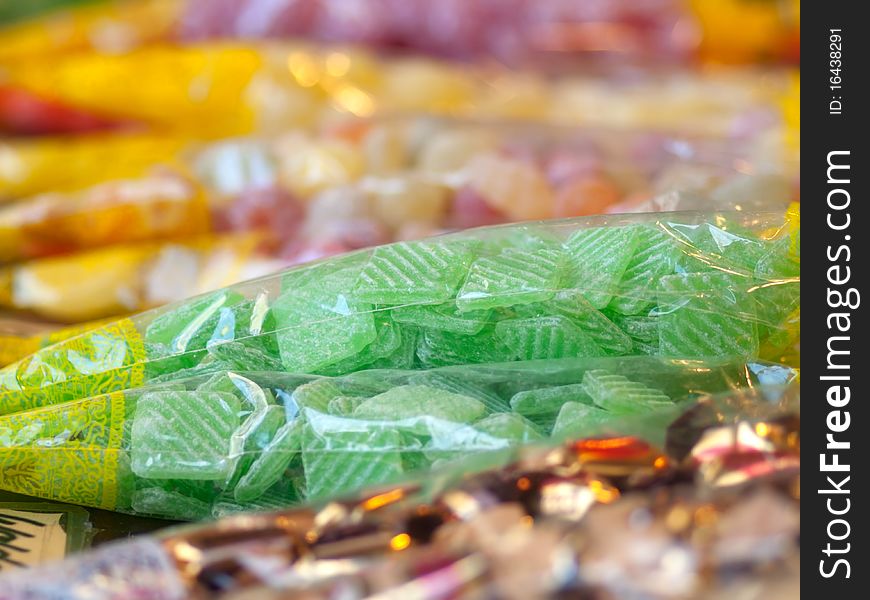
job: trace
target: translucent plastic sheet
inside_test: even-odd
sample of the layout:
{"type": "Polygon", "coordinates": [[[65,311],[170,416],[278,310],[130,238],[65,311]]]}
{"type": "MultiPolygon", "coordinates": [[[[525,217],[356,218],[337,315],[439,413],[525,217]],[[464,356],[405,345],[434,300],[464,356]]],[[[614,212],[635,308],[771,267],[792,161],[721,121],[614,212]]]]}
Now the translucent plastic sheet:
{"type": "Polygon", "coordinates": [[[193,520],[244,510],[269,508],[336,497],[366,486],[392,482],[408,474],[437,467],[469,455],[552,438],[580,437],[605,430],[608,423],[634,416],[656,442],[683,402],[707,394],[763,384],[787,384],[796,379],[795,370],[771,363],[718,360],[671,360],[648,357],[574,359],[463,366],[421,371],[371,370],[335,378],[272,373],[226,372],[84,399],[0,417],[0,463],[6,474],[1,485],[10,491],[157,517],[193,520]]]}
{"type": "MultiPolygon", "coordinates": [[[[273,272],[283,265],[257,251],[264,238],[255,232],[192,236],[186,240],[121,244],[70,254],[0,266],[0,308],[14,309],[63,323],[78,323],[132,313],[273,272]]],[[[83,326],[74,326],[81,331],[83,326]]]]}
{"type": "Polygon", "coordinates": [[[129,590],[130,581],[140,584],[138,597],[179,594],[219,598],[246,596],[276,598],[297,595],[313,598],[413,597],[417,598],[542,597],[593,595],[664,599],[722,597],[739,591],[748,598],[792,598],[799,594],[800,405],[798,388],[768,385],[699,398],[682,406],[679,414],[657,430],[658,444],[638,436],[633,422],[611,423],[594,431],[595,436],[554,446],[536,444],[465,458],[424,477],[370,489],[346,499],[272,513],[224,518],[216,523],[167,530],[157,537],[122,543],[22,577],[0,579],[10,599],[31,598],[50,590],[60,598],[107,597],[105,590],[129,590]],[[136,577],[148,562],[151,577],[136,577]]]}
{"type": "Polygon", "coordinates": [[[384,246],[317,262],[121,320],[39,351],[0,370],[0,413],[8,413],[161,381],[224,370],[272,370],[339,375],[367,368],[410,368],[535,359],[639,355],[687,358],[742,356],[794,361],[799,353],[800,294],[799,223],[779,213],[673,213],[510,225],[384,246]]]}

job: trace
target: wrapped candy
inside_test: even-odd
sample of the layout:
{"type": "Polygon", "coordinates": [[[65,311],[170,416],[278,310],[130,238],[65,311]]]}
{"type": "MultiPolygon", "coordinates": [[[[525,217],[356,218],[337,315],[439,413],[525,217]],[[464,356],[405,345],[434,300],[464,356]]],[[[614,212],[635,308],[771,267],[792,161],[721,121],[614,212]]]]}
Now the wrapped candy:
{"type": "Polygon", "coordinates": [[[156,44],[117,54],[82,52],[17,60],[5,67],[3,83],[19,92],[58,102],[65,106],[161,133],[210,138],[362,117],[419,113],[482,118],[532,119],[567,125],[662,129],[699,134],[757,136],[782,129],[779,101],[789,91],[787,72],[717,71],[665,71],[647,75],[603,78],[587,74],[565,73],[550,77],[533,71],[511,70],[492,64],[460,65],[413,57],[379,57],[361,49],[300,44],[205,43],[187,46],[156,44]]]}
{"type": "Polygon", "coordinates": [[[4,414],[173,378],[212,372],[222,368],[258,371],[278,365],[285,371],[338,375],[366,368],[409,368],[552,358],[641,355],[687,358],[735,356],[777,358],[795,345],[795,324],[799,333],[799,231],[785,222],[781,213],[672,213],[519,224],[377,247],[296,268],[121,320],[47,348],[0,370],[0,413],[4,414]]]}
{"type": "Polygon", "coordinates": [[[169,162],[185,146],[185,141],[174,137],[144,134],[99,135],[59,138],[34,138],[25,140],[0,140],[0,163],[3,167],[0,171],[0,207],[5,202],[38,194],[74,191],[96,184],[113,180],[143,176],[157,163],[169,162]]]}
{"type": "MultiPolygon", "coordinates": [[[[752,174],[734,168],[747,160],[744,144],[717,139],[635,132],[604,131],[501,123],[491,124],[425,118],[375,119],[334,127],[315,135],[296,130],[270,138],[242,138],[191,146],[139,178],[113,181],[73,193],[42,194],[0,208],[0,261],[63,254],[63,258],[15,264],[4,269],[11,292],[0,292],[0,305],[67,322],[141,311],[212,288],[189,285],[165,286],[159,295],[147,291],[158,284],[147,273],[156,253],[171,254],[184,245],[133,247],[128,243],[170,239],[211,232],[246,231],[261,239],[252,262],[274,264],[274,269],[378,244],[511,220],[576,216],[610,211],[697,209],[782,210],[790,200],[789,174],[754,163],[752,174]],[[82,279],[90,274],[97,293],[76,293],[82,279]],[[120,244],[118,253],[96,249],[120,244]],[[661,189],[670,193],[644,200],[661,189]]],[[[184,259],[162,277],[171,278],[181,268],[184,282],[197,281],[201,272],[183,270],[182,266],[207,262],[184,259]]],[[[139,152],[133,137],[109,146],[122,165],[124,152],[139,152]]],[[[79,166],[75,156],[90,145],[81,141],[70,150],[73,167],[79,166]]],[[[216,286],[233,283],[230,270],[224,278],[202,277],[216,286]]],[[[244,274],[251,278],[257,271],[245,268],[244,274]]]]}
{"type": "MultiPolygon", "coordinates": [[[[614,420],[635,418],[651,440],[659,438],[681,402],[708,393],[761,384],[787,384],[797,376],[793,369],[773,364],[735,360],[674,360],[651,357],[611,357],[461,366],[417,371],[369,370],[334,378],[267,372],[249,373],[217,370],[211,374],[57,404],[0,417],[0,464],[7,474],[0,484],[10,491],[115,510],[176,519],[198,519],[243,510],[274,508],[307,500],[332,498],[365,486],[391,482],[404,475],[454,461],[464,456],[553,437],[560,439],[596,432],[614,420]]],[[[243,349],[224,347],[222,353],[229,362],[250,360],[243,349]]]]}
{"type": "Polygon", "coordinates": [[[556,447],[532,446],[471,458],[404,483],[375,487],[348,499],[265,514],[230,517],[213,524],[184,527],[106,547],[28,575],[0,578],[10,600],[46,596],[66,599],[131,597],[276,598],[298,595],[310,598],[416,597],[633,597],[654,599],[747,597],[792,598],[799,594],[800,409],[798,387],[761,386],[697,400],[668,429],[665,450],[619,425],[556,447]],[[709,465],[737,465],[729,485],[711,485],[709,465]],[[710,438],[730,440],[711,453],[710,438]],[[746,461],[747,453],[756,458],[755,468],[746,461]]]}
{"type": "MultiPolygon", "coordinates": [[[[21,59],[36,56],[56,55],[90,49],[107,53],[116,53],[165,38],[170,35],[179,16],[178,11],[181,6],[178,0],[117,0],[94,2],[66,1],[64,7],[59,7],[60,2],[53,0],[47,8],[62,8],[38,17],[2,25],[0,32],[0,63],[9,63],[21,59]]],[[[38,2],[30,2],[27,7],[35,9],[38,2]]]]}
{"type": "Polygon", "coordinates": [[[483,0],[450,1],[433,3],[422,0],[364,0],[351,9],[341,0],[281,0],[271,3],[260,0],[226,0],[218,2],[187,0],[180,33],[185,40],[212,37],[302,37],[319,40],[359,43],[390,49],[409,49],[430,54],[464,59],[490,57],[515,64],[569,57],[574,61],[598,62],[603,58],[627,60],[647,60],[653,55],[658,62],[685,61],[694,49],[696,37],[684,6],[678,0],[656,0],[641,3],[628,1],[588,4],[564,0],[504,0],[494,3],[483,0]],[[255,18],[268,13],[272,18],[255,18]]]}
{"type": "Polygon", "coordinates": [[[121,243],[177,238],[204,234],[211,231],[209,210],[203,193],[192,183],[172,173],[164,172],[139,179],[106,183],[85,191],[73,194],[50,193],[30,198],[25,201],[0,207],[0,263],[20,260],[121,243]]]}
{"type": "Polygon", "coordinates": [[[25,311],[58,321],[72,323],[101,319],[112,315],[127,314],[228,285],[238,281],[273,272],[279,265],[256,251],[263,239],[258,232],[236,234],[196,236],[184,241],[152,242],[111,246],[65,256],[51,257],[0,267],[0,306],[25,311]]]}

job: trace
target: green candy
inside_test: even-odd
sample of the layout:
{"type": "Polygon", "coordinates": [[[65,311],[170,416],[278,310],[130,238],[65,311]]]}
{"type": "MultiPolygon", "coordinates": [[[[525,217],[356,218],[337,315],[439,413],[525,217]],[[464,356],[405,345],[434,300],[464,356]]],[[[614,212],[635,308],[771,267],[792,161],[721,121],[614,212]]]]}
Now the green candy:
{"type": "Polygon", "coordinates": [[[193,521],[208,518],[211,514],[211,505],[201,500],[159,487],[151,487],[133,491],[131,509],[140,514],[177,520],[193,521]]]}
{"type": "Polygon", "coordinates": [[[279,297],[272,306],[277,328],[276,333],[281,359],[285,370],[292,372],[311,373],[348,358],[355,356],[376,339],[377,333],[371,305],[332,291],[288,290],[279,297]]]}
{"type": "Polygon", "coordinates": [[[303,434],[302,459],[305,474],[306,498],[312,500],[338,496],[363,487],[394,481],[404,473],[401,451],[403,441],[398,431],[393,428],[362,422],[358,419],[318,415],[314,418],[309,418],[303,434]]]}
{"type": "Polygon", "coordinates": [[[630,354],[633,348],[633,343],[629,336],[605,314],[592,306],[581,293],[576,290],[564,290],[555,294],[552,299],[540,305],[530,305],[517,311],[520,317],[533,317],[551,315],[561,315],[568,318],[597,344],[604,354],[617,356],[630,354]]]}
{"type": "Polygon", "coordinates": [[[234,489],[234,497],[237,502],[248,502],[256,499],[263,495],[267,490],[280,480],[292,460],[299,452],[301,444],[301,430],[303,426],[299,420],[294,420],[286,423],[278,430],[252,463],[245,474],[241,477],[234,489]]]}
{"type": "Polygon", "coordinates": [[[276,434],[285,422],[285,408],[277,405],[268,405],[252,413],[232,436],[230,446],[229,457],[237,462],[234,471],[227,486],[232,488],[234,483],[244,476],[263,450],[268,446],[276,434]]]}
{"type": "Polygon", "coordinates": [[[599,408],[578,402],[568,402],[562,406],[552,430],[551,436],[556,439],[562,439],[570,437],[578,437],[593,436],[601,433],[601,426],[612,419],[612,415],[606,411],[599,408]]]}
{"type": "Polygon", "coordinates": [[[755,302],[746,290],[747,278],[727,273],[691,273],[668,276],[660,279],[659,304],[660,321],[659,334],[659,353],[664,356],[687,358],[726,356],[757,356],[759,345],[755,302]]]}
{"type": "Polygon", "coordinates": [[[558,287],[564,260],[562,252],[544,248],[533,251],[505,250],[496,256],[480,258],[473,263],[467,278],[456,298],[456,306],[461,311],[483,310],[544,301],[550,298],[558,287]]]}
{"type": "Polygon", "coordinates": [[[424,241],[420,242],[401,242],[375,248],[366,266],[362,269],[353,292],[354,297],[362,301],[386,305],[399,305],[417,303],[431,304],[443,302],[451,298],[467,271],[473,256],[472,250],[473,244],[466,241],[424,241]]]}
{"type": "Polygon", "coordinates": [[[358,419],[396,421],[416,419],[422,417],[459,423],[470,423],[481,417],[486,411],[484,404],[474,398],[423,385],[402,385],[363,401],[352,414],[358,419]]]}
{"type": "Polygon", "coordinates": [[[525,360],[574,357],[591,357],[602,356],[604,352],[589,335],[578,327],[567,318],[562,316],[546,316],[548,317],[506,320],[498,323],[495,328],[496,339],[509,349],[511,360],[525,360]]]}
{"type": "Polygon", "coordinates": [[[623,227],[602,227],[577,230],[567,241],[565,245],[570,259],[573,282],[594,308],[601,309],[607,306],[619,289],[619,285],[640,241],[639,226],[627,226],[623,227]]]}
{"type": "Polygon", "coordinates": [[[657,282],[659,278],[674,273],[679,260],[680,253],[675,240],[660,228],[651,226],[639,226],[637,230],[638,240],[637,247],[620,280],[617,293],[607,306],[610,310],[625,315],[637,315],[649,310],[656,301],[657,282]]]}
{"type": "Polygon", "coordinates": [[[515,442],[524,443],[543,439],[541,432],[528,420],[517,414],[507,413],[499,413],[487,416],[473,425],[476,430],[490,436],[515,442]]]}
{"type": "Polygon", "coordinates": [[[453,303],[431,306],[409,306],[393,309],[390,314],[396,322],[409,324],[425,329],[436,330],[463,335],[475,335],[481,332],[486,325],[492,322],[494,316],[490,310],[460,312],[453,303]]]}
{"type": "Polygon", "coordinates": [[[495,334],[496,328],[488,327],[473,337],[435,330],[424,330],[419,339],[416,353],[421,365],[425,368],[455,365],[494,362],[500,362],[512,360],[513,354],[495,334]]]}
{"type": "Polygon", "coordinates": [[[184,392],[166,391],[147,393],[138,399],[131,433],[130,453],[133,472],[140,477],[157,479],[222,480],[228,476],[231,465],[229,458],[230,438],[239,425],[240,402],[235,396],[214,392],[184,392]]]}
{"type": "Polygon", "coordinates": [[[637,414],[672,405],[671,399],[665,394],[659,390],[648,387],[641,383],[631,381],[624,376],[612,374],[602,370],[593,370],[585,372],[582,383],[595,405],[615,415],[622,415],[637,414]]]}
{"type": "Polygon", "coordinates": [[[592,400],[582,383],[534,389],[517,392],[510,400],[511,409],[535,423],[549,429],[564,404],[571,402],[578,402],[591,405],[592,400]]]}

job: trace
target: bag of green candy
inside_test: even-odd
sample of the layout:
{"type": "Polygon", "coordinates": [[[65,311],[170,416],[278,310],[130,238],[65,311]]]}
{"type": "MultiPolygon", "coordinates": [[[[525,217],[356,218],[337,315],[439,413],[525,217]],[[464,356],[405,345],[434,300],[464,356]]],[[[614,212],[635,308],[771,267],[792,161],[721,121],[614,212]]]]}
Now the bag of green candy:
{"type": "Polygon", "coordinates": [[[702,395],[764,384],[786,384],[796,377],[795,370],[781,365],[741,359],[688,360],[638,356],[546,360],[447,367],[428,370],[368,370],[337,377],[268,372],[248,373],[225,371],[57,404],[0,417],[0,488],[41,497],[126,512],[184,520],[201,519],[237,511],[275,508],[311,500],[326,500],[365,486],[393,481],[409,473],[424,472],[467,455],[545,439],[594,434],[612,420],[640,416],[652,439],[666,427],[683,401],[702,395]]]}
{"type": "Polygon", "coordinates": [[[340,375],[368,368],[426,368],[460,364],[555,358],[648,355],[674,358],[753,357],[778,361],[793,360],[799,335],[799,223],[791,215],[737,212],[640,214],[528,223],[484,228],[417,241],[395,243],[316,262],[120,320],[46,348],[0,370],[0,415],[147,384],[224,370],[271,371],[340,375]]]}

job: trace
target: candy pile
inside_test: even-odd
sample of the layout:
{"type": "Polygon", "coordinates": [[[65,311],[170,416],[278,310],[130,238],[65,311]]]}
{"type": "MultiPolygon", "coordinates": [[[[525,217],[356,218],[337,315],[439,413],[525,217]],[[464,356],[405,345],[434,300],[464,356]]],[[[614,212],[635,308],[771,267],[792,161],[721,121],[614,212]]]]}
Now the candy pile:
{"type": "Polygon", "coordinates": [[[536,361],[497,365],[471,365],[422,371],[362,371],[345,377],[321,378],[276,372],[240,373],[229,371],[69,402],[0,417],[0,468],[10,474],[0,480],[0,489],[121,511],[190,521],[245,510],[279,508],[305,500],[331,498],[365,486],[394,481],[404,475],[434,468],[465,456],[552,437],[558,439],[608,430],[607,424],[632,416],[643,431],[654,431],[673,416],[678,403],[708,393],[761,384],[785,384],[796,378],[795,370],[768,363],[733,360],[677,360],[639,357],[536,361]]]}
{"type": "Polygon", "coordinates": [[[739,356],[781,360],[798,352],[800,313],[800,226],[773,213],[692,214],[676,213],[661,218],[644,215],[496,227],[413,242],[400,242],[315,263],[114,322],[39,351],[0,370],[0,414],[161,381],[225,370],[272,370],[339,375],[367,368],[411,368],[552,358],[643,355],[688,358],[739,356]]]}
{"type": "MultiPolygon", "coordinates": [[[[19,261],[0,268],[0,306],[63,322],[76,323],[143,310],[274,271],[288,265],[382,243],[505,221],[578,216],[608,211],[704,209],[779,210],[788,206],[792,187],[784,172],[764,169],[741,143],[706,138],[512,125],[486,125],[419,118],[378,120],[333,128],[315,136],[298,131],[272,138],[236,139],[191,147],[141,177],[102,183],[72,193],[46,192],[0,207],[0,262],[19,261]],[[757,171],[748,175],[733,169],[741,160],[753,163],[757,171]],[[99,277],[82,276],[99,270],[99,277]]],[[[120,138],[110,143],[56,143],[53,151],[76,163],[93,164],[110,150],[134,164],[143,148],[135,140],[120,138]]],[[[62,172],[54,161],[49,172],[39,167],[6,190],[63,188],[50,174],[62,172]]],[[[27,150],[47,151],[50,142],[10,144],[10,155],[25,165],[33,161],[27,150]]],[[[89,169],[75,170],[76,177],[86,177],[89,169]]]]}
{"type": "Polygon", "coordinates": [[[441,471],[420,481],[376,489],[350,500],[256,516],[247,515],[110,546],[40,572],[38,577],[6,576],[0,582],[7,598],[99,598],[130,597],[277,598],[297,594],[312,598],[414,597],[425,598],[492,596],[514,598],[586,595],[590,597],[717,598],[736,593],[750,597],[790,598],[798,594],[800,421],[796,389],[762,387],[724,398],[703,398],[668,427],[663,451],[635,436],[592,437],[551,449],[531,447],[441,471]]]}

